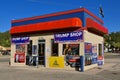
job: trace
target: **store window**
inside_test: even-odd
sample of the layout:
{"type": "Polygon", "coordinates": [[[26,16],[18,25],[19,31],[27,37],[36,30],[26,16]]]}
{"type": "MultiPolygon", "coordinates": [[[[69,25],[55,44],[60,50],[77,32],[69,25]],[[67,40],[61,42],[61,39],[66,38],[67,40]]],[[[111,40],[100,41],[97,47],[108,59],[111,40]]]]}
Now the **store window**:
{"type": "Polygon", "coordinates": [[[84,45],[85,49],[84,47],[85,51],[85,66],[91,65],[92,63],[92,43],[86,42],[85,43],[85,47],[84,45]]]}
{"type": "Polygon", "coordinates": [[[31,56],[32,54],[32,41],[31,39],[28,45],[27,43],[27,55],[31,56]]]}
{"type": "Polygon", "coordinates": [[[63,44],[63,55],[79,55],[79,44],[63,44]]]}
{"type": "Polygon", "coordinates": [[[70,65],[71,67],[80,66],[79,62],[80,64],[80,60],[79,57],[80,59],[79,54],[79,44],[63,44],[63,55],[65,55],[65,64],[66,66],[70,65]]]}
{"type": "Polygon", "coordinates": [[[99,53],[98,56],[102,56],[102,44],[98,44],[99,51],[98,49],[99,53]]]}
{"type": "Polygon", "coordinates": [[[51,53],[52,51],[51,56],[58,56],[58,43],[55,43],[54,40],[55,39],[51,39],[51,53]]]}
{"type": "Polygon", "coordinates": [[[15,56],[14,61],[16,63],[24,63],[25,61],[25,44],[17,44],[16,46],[16,50],[15,54],[14,58],[15,56]]]}

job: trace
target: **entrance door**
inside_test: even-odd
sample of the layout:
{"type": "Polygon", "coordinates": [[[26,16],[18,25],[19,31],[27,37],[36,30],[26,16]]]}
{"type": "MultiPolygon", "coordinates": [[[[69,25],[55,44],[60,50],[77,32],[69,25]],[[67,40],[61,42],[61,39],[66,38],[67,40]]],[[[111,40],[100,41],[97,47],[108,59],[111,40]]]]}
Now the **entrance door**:
{"type": "Polygon", "coordinates": [[[38,40],[38,64],[41,65],[45,66],[45,40],[38,40]]]}

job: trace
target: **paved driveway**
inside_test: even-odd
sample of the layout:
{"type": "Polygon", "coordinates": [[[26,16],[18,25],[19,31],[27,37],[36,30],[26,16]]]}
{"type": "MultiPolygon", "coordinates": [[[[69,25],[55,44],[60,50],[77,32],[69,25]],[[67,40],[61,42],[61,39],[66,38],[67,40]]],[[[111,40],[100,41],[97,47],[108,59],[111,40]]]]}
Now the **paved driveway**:
{"type": "Polygon", "coordinates": [[[114,57],[108,58],[105,59],[105,65],[104,65],[101,67],[97,67],[93,69],[88,70],[84,72],[80,72],[72,70],[55,69],[38,68],[32,67],[10,67],[8,64],[8,62],[0,62],[0,80],[9,80],[7,79],[12,80],[120,80],[120,59],[118,56],[117,59],[114,55],[114,57]]]}

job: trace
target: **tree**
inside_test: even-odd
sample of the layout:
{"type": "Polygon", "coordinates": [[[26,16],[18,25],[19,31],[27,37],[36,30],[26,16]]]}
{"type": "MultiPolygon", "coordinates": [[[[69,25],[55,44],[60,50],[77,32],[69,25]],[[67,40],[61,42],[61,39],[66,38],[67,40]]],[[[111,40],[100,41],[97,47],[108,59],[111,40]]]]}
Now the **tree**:
{"type": "Polygon", "coordinates": [[[10,45],[10,36],[9,31],[5,31],[7,32],[0,32],[0,45],[6,47],[10,47],[11,43],[10,45]]]}
{"type": "Polygon", "coordinates": [[[118,32],[113,32],[108,35],[106,35],[104,36],[105,42],[105,47],[109,49],[109,48],[113,50],[113,52],[115,48],[115,51],[120,51],[120,31],[118,32]]]}

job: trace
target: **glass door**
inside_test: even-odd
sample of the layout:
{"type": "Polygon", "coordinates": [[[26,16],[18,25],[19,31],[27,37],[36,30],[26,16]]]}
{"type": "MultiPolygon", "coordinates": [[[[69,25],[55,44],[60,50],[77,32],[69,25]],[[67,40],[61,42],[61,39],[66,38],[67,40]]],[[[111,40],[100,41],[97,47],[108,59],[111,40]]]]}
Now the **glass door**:
{"type": "Polygon", "coordinates": [[[42,65],[45,66],[45,40],[38,40],[38,65],[42,65]]]}

